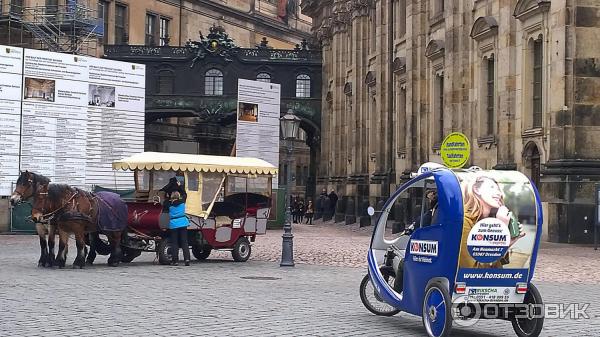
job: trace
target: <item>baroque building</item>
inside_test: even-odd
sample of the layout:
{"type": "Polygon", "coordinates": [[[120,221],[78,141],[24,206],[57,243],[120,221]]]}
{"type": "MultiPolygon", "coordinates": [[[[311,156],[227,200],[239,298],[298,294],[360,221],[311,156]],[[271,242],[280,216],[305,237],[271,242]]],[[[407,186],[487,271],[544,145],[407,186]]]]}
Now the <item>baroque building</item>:
{"type": "Polygon", "coordinates": [[[300,12],[299,1],[293,0],[93,0],[0,0],[0,44],[61,52],[82,54],[99,57],[103,55],[103,46],[108,45],[184,46],[188,40],[197,38],[199,31],[208,34],[209,29],[216,23],[226,29],[234,40],[244,47],[253,47],[261,42],[262,37],[267,37],[274,48],[292,49],[303,39],[308,38],[311,27],[311,19],[300,12]]]}
{"type": "Polygon", "coordinates": [[[439,148],[444,136],[455,131],[464,132],[471,141],[471,155],[467,166],[475,165],[485,169],[510,169],[525,172],[540,189],[543,202],[545,239],[556,242],[588,242],[592,241],[595,216],[595,183],[600,180],[600,71],[600,46],[597,42],[600,34],[600,3],[591,1],[495,0],[458,1],[440,0],[303,0],[302,11],[313,18],[313,32],[322,44],[323,58],[323,96],[321,160],[318,169],[317,188],[334,188],[342,196],[335,221],[367,223],[366,206],[378,204],[411,175],[423,163],[430,161],[441,163],[439,148]]]}

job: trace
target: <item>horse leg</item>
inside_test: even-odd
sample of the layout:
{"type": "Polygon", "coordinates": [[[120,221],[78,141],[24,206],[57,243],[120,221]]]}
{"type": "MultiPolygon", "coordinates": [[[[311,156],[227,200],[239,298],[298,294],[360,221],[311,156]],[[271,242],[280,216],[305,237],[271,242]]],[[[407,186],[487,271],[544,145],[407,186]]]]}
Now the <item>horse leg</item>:
{"type": "Polygon", "coordinates": [[[74,261],[73,265],[73,269],[77,268],[82,269],[85,265],[85,234],[83,229],[79,229],[75,234],[76,243],[77,249],[77,255],[74,261]]]}
{"type": "Polygon", "coordinates": [[[56,263],[55,255],[54,251],[55,243],[56,230],[56,226],[52,224],[48,224],[48,257],[46,266],[49,267],[53,267],[56,263]]]}
{"type": "Polygon", "coordinates": [[[60,269],[65,267],[68,250],[68,241],[69,237],[67,232],[59,228],[59,249],[56,260],[56,263],[60,269]]]}
{"type": "Polygon", "coordinates": [[[36,223],[36,231],[39,237],[41,253],[38,263],[38,267],[45,267],[48,260],[48,250],[46,238],[46,228],[40,223],[36,223]]]}
{"type": "Polygon", "coordinates": [[[114,267],[118,266],[121,261],[122,257],[121,242],[121,236],[122,238],[121,232],[117,231],[115,232],[109,232],[108,236],[111,248],[111,254],[108,260],[108,265],[114,267]]]}
{"type": "Polygon", "coordinates": [[[89,252],[87,255],[86,263],[89,265],[93,265],[94,261],[96,257],[97,256],[95,243],[98,236],[98,232],[91,232],[88,234],[89,244],[90,242],[89,252]]]}

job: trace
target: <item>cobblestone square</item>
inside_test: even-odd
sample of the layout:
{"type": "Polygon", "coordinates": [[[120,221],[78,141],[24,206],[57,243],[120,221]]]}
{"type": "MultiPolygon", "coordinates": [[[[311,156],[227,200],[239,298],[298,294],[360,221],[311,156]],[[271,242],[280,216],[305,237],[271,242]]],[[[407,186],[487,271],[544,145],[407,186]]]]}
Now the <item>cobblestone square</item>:
{"type": "MultiPolygon", "coordinates": [[[[132,263],[113,268],[105,266],[106,257],[99,257],[96,265],[82,270],[37,268],[38,241],[36,236],[0,236],[0,336],[425,336],[420,318],[405,314],[389,318],[374,316],[363,307],[358,295],[358,286],[366,271],[364,259],[370,238],[370,229],[321,223],[315,226],[294,225],[294,247],[296,268],[280,268],[277,262],[281,253],[281,231],[269,231],[267,235],[258,238],[253,248],[253,257],[247,263],[234,263],[227,252],[217,253],[205,262],[195,262],[189,267],[157,266],[152,253],[145,253],[132,263]]],[[[569,303],[589,303],[590,319],[576,321],[565,319],[546,320],[542,336],[600,336],[600,306],[595,302],[600,296],[597,279],[600,253],[590,248],[553,245],[542,247],[535,280],[546,302],[569,303]]],[[[454,328],[451,336],[514,336],[510,323],[502,321],[485,321],[468,328],[454,328]]]]}

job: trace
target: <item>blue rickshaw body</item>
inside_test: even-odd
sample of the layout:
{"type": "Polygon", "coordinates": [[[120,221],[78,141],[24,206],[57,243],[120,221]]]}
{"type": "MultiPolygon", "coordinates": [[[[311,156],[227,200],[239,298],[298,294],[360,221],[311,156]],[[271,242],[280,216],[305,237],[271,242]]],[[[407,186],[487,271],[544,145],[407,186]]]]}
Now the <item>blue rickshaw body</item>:
{"type": "Polygon", "coordinates": [[[381,264],[377,262],[374,245],[379,226],[385,226],[385,221],[378,221],[374,230],[370,248],[368,254],[368,262],[369,274],[374,287],[380,298],[385,302],[400,310],[419,316],[423,316],[423,302],[426,289],[431,283],[436,281],[444,285],[450,294],[453,295],[457,281],[469,287],[515,287],[520,283],[529,284],[532,278],[541,237],[543,220],[539,192],[533,183],[529,180],[535,197],[536,227],[533,247],[528,268],[504,269],[499,270],[501,278],[497,279],[488,279],[477,276],[489,275],[493,272],[498,273],[498,269],[477,269],[477,272],[469,273],[475,269],[459,268],[459,257],[461,250],[461,243],[464,216],[463,195],[460,182],[456,172],[446,168],[440,168],[419,175],[402,185],[386,202],[383,209],[387,210],[400,194],[410,186],[424,179],[434,180],[437,189],[438,203],[438,215],[429,226],[415,229],[410,236],[405,248],[403,275],[403,286],[401,294],[396,293],[386,281],[379,270],[381,264]],[[437,242],[437,255],[427,259],[428,263],[423,263],[419,256],[413,255],[410,248],[411,244],[417,244],[423,242],[437,242]]]}

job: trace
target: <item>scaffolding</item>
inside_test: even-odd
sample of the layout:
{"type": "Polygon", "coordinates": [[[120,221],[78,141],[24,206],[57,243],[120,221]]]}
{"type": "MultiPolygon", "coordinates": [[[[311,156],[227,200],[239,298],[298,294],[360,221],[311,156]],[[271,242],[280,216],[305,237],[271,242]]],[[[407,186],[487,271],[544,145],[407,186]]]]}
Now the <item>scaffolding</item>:
{"type": "Polygon", "coordinates": [[[97,56],[97,49],[104,32],[103,19],[98,14],[102,15],[97,8],[92,8],[74,1],[67,1],[67,5],[54,5],[23,7],[15,5],[13,1],[0,1],[0,44],[58,52],[84,55],[97,56]]]}

